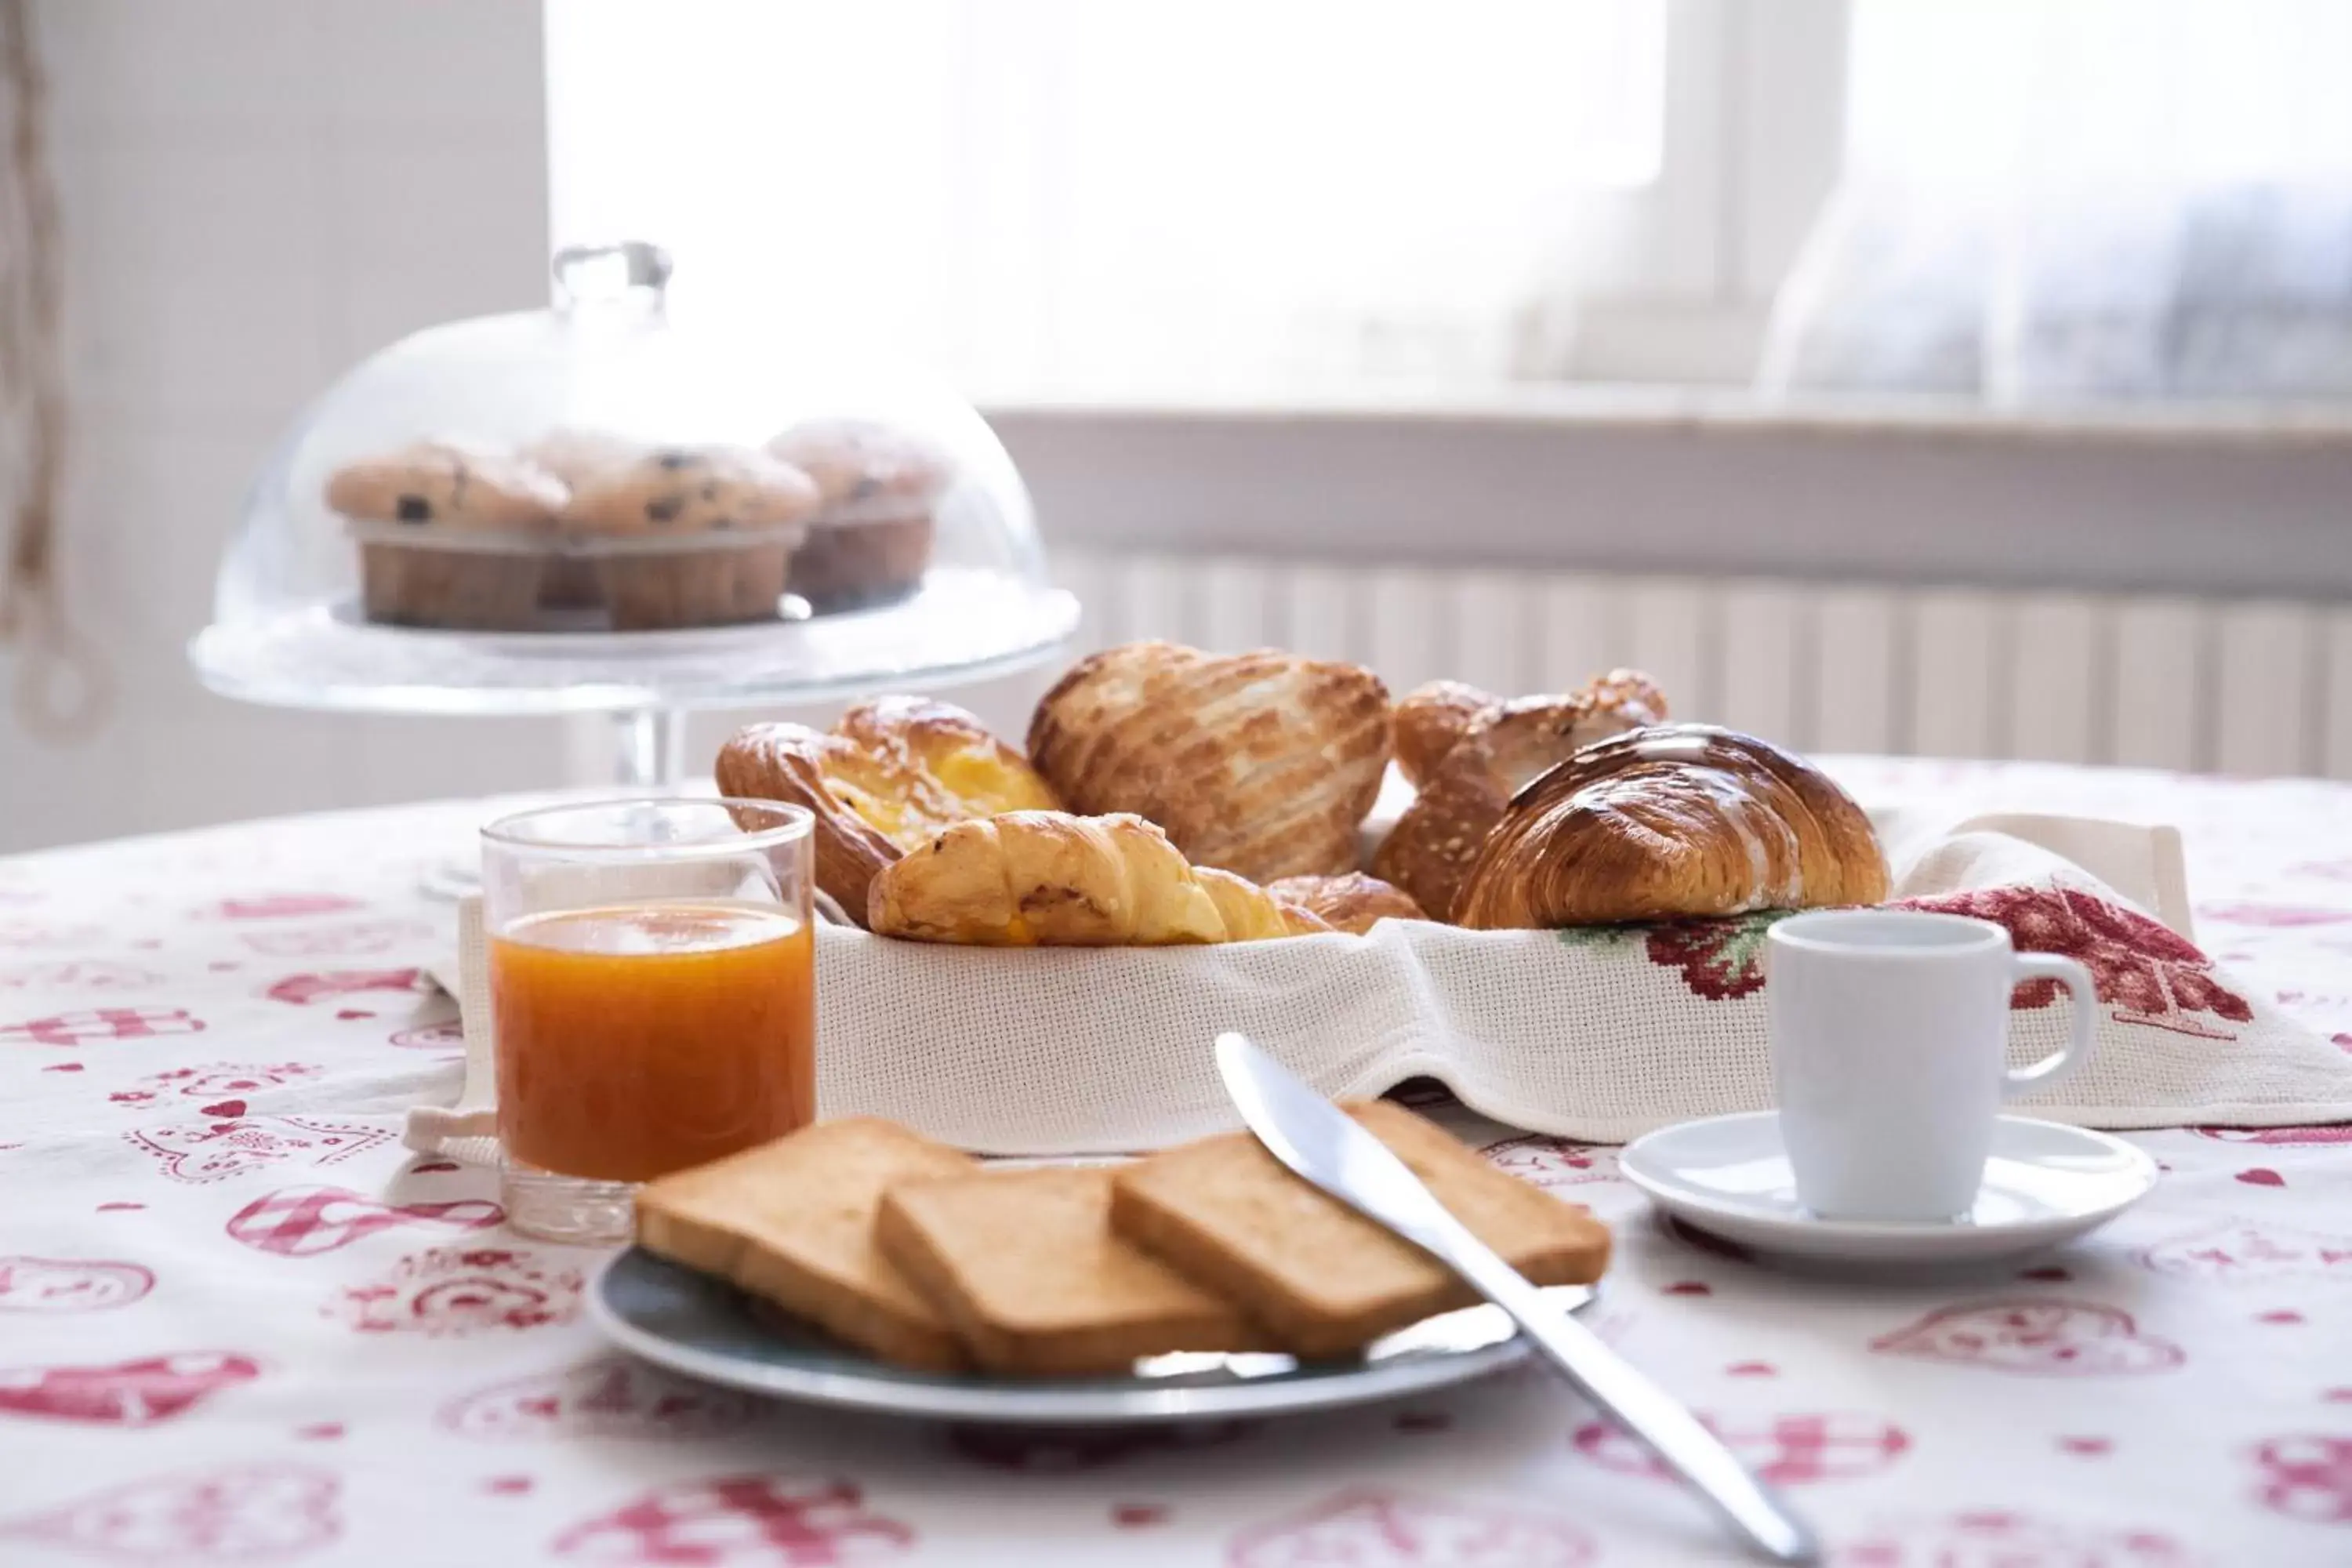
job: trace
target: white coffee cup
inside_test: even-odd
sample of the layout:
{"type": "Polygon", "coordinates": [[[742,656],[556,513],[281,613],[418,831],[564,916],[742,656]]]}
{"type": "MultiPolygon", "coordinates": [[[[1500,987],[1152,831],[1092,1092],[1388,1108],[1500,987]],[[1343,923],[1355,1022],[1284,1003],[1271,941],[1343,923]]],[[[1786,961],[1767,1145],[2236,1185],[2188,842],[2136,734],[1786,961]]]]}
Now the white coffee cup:
{"type": "Polygon", "coordinates": [[[1768,1025],[1783,1138],[1801,1205],[1822,1218],[1947,1222],[1966,1215],[1977,1200],[2002,1101],[2054,1084],[2084,1066],[2093,1048],[2096,1015],[2093,978],[2080,963],[2059,956],[2015,953],[2006,930],[1988,921],[1927,911],[1874,909],[1810,911],[1788,917],[1769,928],[1767,952],[1768,1025]],[[2007,1068],[2007,1033],[2012,987],[2022,980],[2053,979],[2072,993],[2072,1034],[2065,1048],[2025,1068],[2007,1068]]]}

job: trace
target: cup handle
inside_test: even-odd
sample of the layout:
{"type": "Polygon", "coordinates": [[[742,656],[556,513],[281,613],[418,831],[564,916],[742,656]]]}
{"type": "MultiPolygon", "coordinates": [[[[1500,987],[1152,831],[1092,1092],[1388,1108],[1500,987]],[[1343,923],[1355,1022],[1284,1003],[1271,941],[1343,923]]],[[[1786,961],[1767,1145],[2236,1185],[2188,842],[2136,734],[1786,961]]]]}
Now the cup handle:
{"type": "Polygon", "coordinates": [[[2071,994],[2071,1036],[2065,1047],[2030,1066],[2004,1072],[2001,1098],[2008,1100],[2057,1084],[2087,1064],[2095,1045],[2097,1016],[2097,999],[2093,977],[2081,963],[2057,955],[2029,953],[2011,956],[2014,980],[2049,979],[2062,985],[2071,994]]]}

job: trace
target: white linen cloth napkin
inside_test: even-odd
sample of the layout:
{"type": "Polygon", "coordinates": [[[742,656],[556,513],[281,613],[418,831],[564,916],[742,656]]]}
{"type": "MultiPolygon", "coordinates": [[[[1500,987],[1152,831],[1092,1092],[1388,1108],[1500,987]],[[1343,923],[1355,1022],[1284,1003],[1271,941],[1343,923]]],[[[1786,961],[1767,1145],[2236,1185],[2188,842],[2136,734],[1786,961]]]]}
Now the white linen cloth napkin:
{"type": "MultiPolygon", "coordinates": [[[[1412,1077],[1435,1077],[1477,1111],[1523,1128],[1594,1142],[1619,1142],[1675,1120],[1769,1106],[1759,963],[1764,917],[1696,925],[1543,932],[1475,932],[1424,922],[1384,922],[1364,938],[1339,934],[1209,948],[1000,951],[908,944],[835,924],[820,929],[820,1100],[824,1114],[886,1114],[960,1146],[994,1154],[1078,1154],[1157,1147],[1234,1125],[1204,1047],[1221,1027],[1251,1031],[1330,1094],[1375,1094],[1412,1077]]],[[[2052,1119],[2122,1128],[2221,1121],[2273,1124],[2352,1119],[2352,1058],[2239,990],[2192,947],[2179,835],[2172,829],[2052,816],[1939,816],[1900,807],[1873,813],[1895,875],[1895,897],[2001,919],[2026,945],[2070,952],[2101,979],[2101,1039],[2095,1064],[2054,1096],[2026,1106],[2052,1119]]],[[[460,906],[458,952],[434,977],[458,997],[467,1046],[467,1086],[457,1106],[412,1111],[408,1146],[461,1160],[495,1160],[495,1066],[478,904],[460,906]]],[[[2012,1016],[2013,1052],[2023,1061],[2053,1048],[2065,1020],[2063,1001],[2028,998],[2012,1016]]]]}

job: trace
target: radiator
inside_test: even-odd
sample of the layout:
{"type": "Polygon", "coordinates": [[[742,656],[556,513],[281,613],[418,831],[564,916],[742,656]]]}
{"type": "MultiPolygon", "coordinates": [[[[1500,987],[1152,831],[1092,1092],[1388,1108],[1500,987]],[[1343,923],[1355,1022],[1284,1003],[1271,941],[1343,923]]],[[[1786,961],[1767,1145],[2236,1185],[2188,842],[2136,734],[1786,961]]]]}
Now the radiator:
{"type": "Polygon", "coordinates": [[[1679,716],[1714,720],[1810,750],[2053,760],[2252,775],[2314,774],[2352,779],[2352,605],[1722,579],[1444,569],[1245,558],[1062,552],[1055,554],[1055,575],[1085,603],[1080,651],[1140,637],[1164,637],[1218,651],[1272,645],[1370,665],[1398,691],[1433,677],[1459,678],[1506,694],[1565,689],[1614,664],[1643,668],[1663,683],[1679,716]]]}

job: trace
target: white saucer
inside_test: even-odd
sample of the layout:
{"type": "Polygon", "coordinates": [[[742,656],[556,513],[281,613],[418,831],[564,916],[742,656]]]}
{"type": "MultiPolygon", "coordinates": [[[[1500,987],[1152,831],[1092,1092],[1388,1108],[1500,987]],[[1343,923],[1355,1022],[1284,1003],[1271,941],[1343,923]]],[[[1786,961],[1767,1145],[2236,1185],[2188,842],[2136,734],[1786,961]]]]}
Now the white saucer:
{"type": "Polygon", "coordinates": [[[2146,1152],[2106,1133],[2008,1115],[1999,1119],[1983,1187],[1965,1220],[1923,1223],[1822,1219],[1800,1206],[1776,1112],[1762,1112],[1694,1121],[1657,1131],[1624,1148],[1620,1171],[1667,1214],[1694,1228],[1761,1252],[1858,1263],[1951,1263],[2013,1256],[2048,1247],[2093,1230],[2145,1195],[2158,1182],[2157,1166],[2146,1152]]]}

